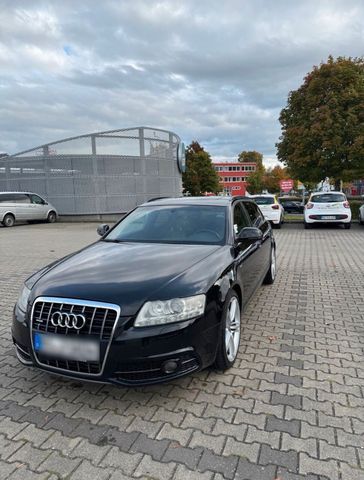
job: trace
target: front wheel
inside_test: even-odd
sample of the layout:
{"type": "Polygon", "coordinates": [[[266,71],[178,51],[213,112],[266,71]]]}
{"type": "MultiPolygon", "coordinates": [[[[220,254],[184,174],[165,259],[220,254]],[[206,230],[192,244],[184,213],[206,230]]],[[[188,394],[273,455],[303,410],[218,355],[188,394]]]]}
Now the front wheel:
{"type": "Polygon", "coordinates": [[[344,226],[345,229],[350,229],[351,227],[351,222],[349,223],[345,223],[344,226]]]}
{"type": "Polygon", "coordinates": [[[304,222],[304,228],[307,229],[311,229],[312,228],[312,224],[310,224],[306,222],[304,222]]]}
{"type": "Polygon", "coordinates": [[[50,212],[47,217],[47,222],[50,223],[55,223],[56,221],[56,213],[54,212],[50,212]]]}
{"type": "Polygon", "coordinates": [[[276,274],[276,250],[272,245],[271,252],[270,267],[263,281],[264,284],[273,284],[275,280],[276,274]]]}
{"type": "Polygon", "coordinates": [[[225,370],[232,367],[236,359],[238,353],[240,341],[240,333],[241,315],[239,299],[237,293],[232,289],[227,296],[224,306],[222,319],[218,342],[218,347],[215,362],[215,367],[220,370],[225,370]]]}

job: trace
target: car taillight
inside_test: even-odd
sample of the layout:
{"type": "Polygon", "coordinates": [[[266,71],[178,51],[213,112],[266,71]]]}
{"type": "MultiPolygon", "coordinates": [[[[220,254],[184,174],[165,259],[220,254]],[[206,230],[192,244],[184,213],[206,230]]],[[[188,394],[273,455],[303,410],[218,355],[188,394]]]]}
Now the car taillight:
{"type": "Polygon", "coordinates": [[[307,202],[306,209],[310,209],[313,208],[314,204],[313,206],[313,203],[309,202],[308,204],[307,202]]]}
{"type": "Polygon", "coordinates": [[[344,207],[346,208],[350,208],[350,205],[348,201],[345,201],[343,204],[344,207]]]}
{"type": "Polygon", "coordinates": [[[279,209],[279,205],[278,204],[274,204],[273,206],[272,204],[272,209],[278,210],[279,209]]]}

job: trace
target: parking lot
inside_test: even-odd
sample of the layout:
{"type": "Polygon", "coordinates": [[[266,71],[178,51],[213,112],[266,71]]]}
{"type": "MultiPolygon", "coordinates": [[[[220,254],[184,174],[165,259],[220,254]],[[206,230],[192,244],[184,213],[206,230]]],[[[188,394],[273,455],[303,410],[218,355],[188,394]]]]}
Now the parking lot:
{"type": "Polygon", "coordinates": [[[354,224],[351,230],[321,227],[306,231],[301,224],[291,224],[275,231],[278,257],[278,276],[274,285],[261,287],[243,315],[243,327],[239,357],[234,368],[224,374],[210,369],[164,385],[133,389],[72,381],[21,366],[13,353],[10,329],[13,306],[23,281],[32,271],[97,239],[96,223],[22,225],[0,230],[0,479],[125,479],[130,478],[161,479],[318,480],[364,480],[364,228],[354,224]]]}

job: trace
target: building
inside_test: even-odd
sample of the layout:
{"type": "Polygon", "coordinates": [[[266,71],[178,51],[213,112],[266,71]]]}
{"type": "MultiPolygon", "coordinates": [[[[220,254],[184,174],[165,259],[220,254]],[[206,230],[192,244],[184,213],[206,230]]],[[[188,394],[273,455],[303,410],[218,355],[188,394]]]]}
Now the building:
{"type": "Polygon", "coordinates": [[[133,128],[93,133],[61,140],[12,155],[0,158],[0,191],[30,191],[42,195],[56,207],[60,215],[99,215],[124,213],[153,197],[168,196],[180,196],[182,191],[182,172],[185,168],[184,146],[176,133],[153,128],[137,127],[133,128]]]}
{"type": "Polygon", "coordinates": [[[223,186],[223,191],[225,194],[234,196],[239,195],[245,195],[246,189],[247,180],[250,174],[256,171],[256,163],[252,162],[226,162],[222,163],[215,163],[213,164],[216,171],[220,178],[220,182],[223,186]]]}

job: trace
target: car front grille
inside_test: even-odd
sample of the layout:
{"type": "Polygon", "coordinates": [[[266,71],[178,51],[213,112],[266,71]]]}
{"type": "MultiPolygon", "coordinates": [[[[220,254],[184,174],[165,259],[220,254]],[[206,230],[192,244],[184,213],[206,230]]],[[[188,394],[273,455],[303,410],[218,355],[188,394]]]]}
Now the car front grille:
{"type": "Polygon", "coordinates": [[[111,342],[113,333],[120,313],[120,307],[116,305],[97,302],[82,301],[74,299],[40,297],[34,301],[31,317],[31,326],[32,342],[35,334],[44,334],[83,338],[98,339],[100,346],[100,357],[99,361],[83,361],[59,359],[37,352],[33,349],[35,357],[40,364],[54,369],[78,373],[84,373],[92,375],[99,375],[102,371],[111,342]],[[55,312],[76,316],[80,314],[85,320],[81,329],[57,325],[57,322],[53,321],[55,312]]]}

